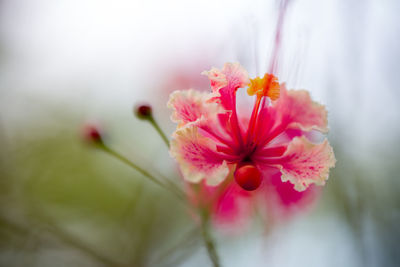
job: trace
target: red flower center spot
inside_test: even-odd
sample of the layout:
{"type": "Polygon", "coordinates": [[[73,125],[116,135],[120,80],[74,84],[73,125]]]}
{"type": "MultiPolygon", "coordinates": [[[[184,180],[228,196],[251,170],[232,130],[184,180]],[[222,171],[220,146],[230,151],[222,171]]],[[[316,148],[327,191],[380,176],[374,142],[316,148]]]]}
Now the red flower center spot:
{"type": "Polygon", "coordinates": [[[243,165],[239,165],[234,174],[235,180],[238,184],[242,188],[247,191],[251,191],[255,190],[260,186],[261,182],[261,174],[259,170],[252,164],[247,163],[243,165]]]}

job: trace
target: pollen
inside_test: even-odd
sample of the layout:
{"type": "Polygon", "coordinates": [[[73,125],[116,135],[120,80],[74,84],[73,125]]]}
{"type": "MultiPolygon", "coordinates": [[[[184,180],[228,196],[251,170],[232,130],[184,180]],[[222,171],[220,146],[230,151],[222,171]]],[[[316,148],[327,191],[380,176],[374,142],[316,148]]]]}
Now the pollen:
{"type": "Polygon", "coordinates": [[[257,77],[253,79],[250,79],[250,83],[247,92],[250,96],[255,95],[259,96],[259,97],[263,96],[267,96],[268,97],[272,100],[276,100],[279,98],[280,94],[280,86],[277,77],[276,77],[272,74],[270,74],[266,73],[263,78],[257,77]]]}

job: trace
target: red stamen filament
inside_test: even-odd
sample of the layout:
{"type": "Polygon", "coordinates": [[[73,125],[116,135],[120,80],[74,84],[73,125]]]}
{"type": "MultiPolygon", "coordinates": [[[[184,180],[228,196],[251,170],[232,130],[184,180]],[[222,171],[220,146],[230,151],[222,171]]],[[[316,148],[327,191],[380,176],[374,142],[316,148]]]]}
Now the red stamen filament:
{"type": "MultiPolygon", "coordinates": [[[[249,127],[247,133],[247,138],[246,140],[248,144],[252,141],[256,142],[253,139],[255,127],[260,107],[261,101],[262,99],[262,106],[263,108],[266,101],[265,95],[261,94],[257,94],[257,98],[253,109],[249,124],[249,127]]],[[[262,88],[264,92],[268,92],[270,89],[274,77],[273,75],[269,75],[267,79],[266,88],[262,88]]]]}
{"type": "Polygon", "coordinates": [[[257,95],[257,98],[252,112],[251,116],[247,133],[247,137],[246,139],[247,143],[249,143],[253,137],[254,130],[256,122],[262,97],[261,95],[257,95]]]}
{"type": "Polygon", "coordinates": [[[233,122],[231,125],[232,125],[233,130],[236,134],[237,141],[239,142],[240,147],[242,147],[244,146],[243,139],[241,132],[237,115],[236,108],[236,89],[234,92],[233,102],[234,100],[234,108],[232,112],[232,116],[233,122]]]}

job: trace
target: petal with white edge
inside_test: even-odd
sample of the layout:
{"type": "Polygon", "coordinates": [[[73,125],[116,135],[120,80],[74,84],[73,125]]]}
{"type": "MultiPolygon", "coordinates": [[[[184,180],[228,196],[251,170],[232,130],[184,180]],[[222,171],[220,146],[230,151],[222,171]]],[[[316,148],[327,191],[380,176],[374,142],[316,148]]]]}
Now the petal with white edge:
{"type": "Polygon", "coordinates": [[[288,125],[288,128],[297,128],[305,131],[316,130],[326,133],[328,131],[327,124],[327,112],[324,105],[322,105],[312,100],[308,91],[304,90],[291,90],[287,91],[284,84],[281,87],[281,95],[274,107],[278,116],[278,113],[282,119],[281,123],[288,125]]]}
{"type": "Polygon", "coordinates": [[[221,88],[226,86],[228,83],[225,74],[224,74],[218,69],[214,67],[210,69],[212,70],[206,71],[204,71],[200,74],[207,76],[208,76],[209,80],[210,80],[211,86],[214,92],[221,88]]]}
{"type": "Polygon", "coordinates": [[[225,63],[221,71],[214,67],[210,69],[212,70],[202,72],[202,74],[207,76],[210,80],[213,91],[216,92],[220,89],[223,88],[229,89],[232,94],[236,89],[241,88],[247,86],[250,82],[248,72],[238,63],[225,63]]]}
{"type": "Polygon", "coordinates": [[[230,87],[235,89],[240,88],[247,86],[250,82],[248,72],[238,63],[225,63],[222,72],[225,76],[229,86],[230,87]]]}
{"type": "Polygon", "coordinates": [[[173,114],[171,116],[171,120],[179,124],[180,127],[188,123],[196,121],[202,117],[206,119],[214,118],[215,119],[218,113],[223,112],[223,110],[219,104],[207,101],[210,96],[209,93],[197,91],[198,90],[188,89],[190,90],[178,91],[174,91],[170,96],[167,106],[173,110],[173,114]]]}
{"type": "Polygon", "coordinates": [[[216,145],[212,140],[199,134],[196,126],[192,125],[190,125],[177,129],[173,135],[173,139],[171,142],[170,155],[176,159],[180,166],[183,175],[186,180],[194,183],[198,183],[205,178],[208,185],[216,186],[226,178],[230,171],[227,163],[224,159],[224,156],[216,151],[216,145]]]}
{"type": "Polygon", "coordinates": [[[314,144],[309,141],[303,136],[301,137],[296,137],[291,141],[278,166],[282,174],[281,178],[283,182],[290,181],[294,186],[297,191],[304,191],[311,184],[324,185],[329,175],[329,169],[335,166],[336,160],[332,148],[327,140],[319,144],[314,144]]]}
{"type": "Polygon", "coordinates": [[[210,71],[202,72],[209,77],[213,91],[215,94],[211,101],[219,103],[227,110],[231,111],[236,109],[236,97],[235,97],[237,89],[248,85],[250,81],[247,71],[238,63],[226,63],[221,71],[213,67],[210,71]]]}

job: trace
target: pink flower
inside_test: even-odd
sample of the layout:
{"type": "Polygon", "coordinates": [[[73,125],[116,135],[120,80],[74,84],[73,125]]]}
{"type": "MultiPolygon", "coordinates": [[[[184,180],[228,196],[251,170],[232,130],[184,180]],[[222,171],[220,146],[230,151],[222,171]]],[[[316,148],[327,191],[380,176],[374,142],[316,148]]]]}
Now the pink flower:
{"type": "Polygon", "coordinates": [[[324,185],[328,177],[329,169],[335,165],[335,158],[331,147],[326,139],[320,143],[311,142],[306,136],[315,131],[327,133],[327,113],[324,106],[312,101],[307,91],[286,90],[285,84],[279,84],[275,76],[267,74],[262,78],[249,79],[247,72],[237,63],[226,63],[221,71],[215,68],[203,73],[208,76],[211,82],[212,92],[202,92],[191,89],[184,91],[176,91],[171,94],[168,106],[173,109],[172,120],[178,124],[171,143],[170,153],[178,162],[183,175],[186,180],[193,183],[198,183],[203,180],[210,186],[220,185],[233,171],[235,180],[241,188],[248,191],[255,190],[261,185],[277,183],[273,179],[277,174],[280,179],[279,183],[290,182],[296,191],[305,191],[311,184],[324,185]],[[256,100],[250,117],[239,115],[236,106],[236,93],[239,88],[248,87],[247,91],[249,95],[256,95],[256,100]]]}
{"type": "Polygon", "coordinates": [[[190,201],[199,208],[205,208],[211,211],[214,221],[224,225],[242,225],[253,211],[254,204],[261,203],[261,215],[271,221],[292,215],[294,211],[308,207],[318,195],[319,191],[314,185],[323,185],[328,178],[329,169],[335,165],[335,158],[331,147],[326,139],[318,144],[314,134],[318,132],[327,133],[327,112],[323,106],[312,101],[307,91],[287,91],[284,84],[279,84],[276,77],[269,74],[249,80],[247,72],[238,64],[227,63],[221,71],[214,68],[204,74],[208,76],[211,82],[212,92],[202,92],[191,89],[184,91],[176,91],[171,94],[168,106],[173,109],[172,120],[178,123],[171,145],[170,153],[178,162],[185,180],[189,182],[187,190],[190,201]],[[237,110],[236,97],[237,89],[249,86],[246,93],[257,96],[250,116],[245,114],[244,110],[237,110]]]}

